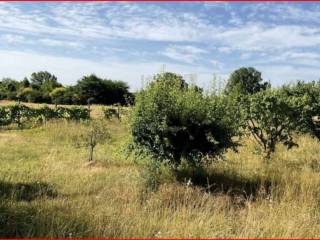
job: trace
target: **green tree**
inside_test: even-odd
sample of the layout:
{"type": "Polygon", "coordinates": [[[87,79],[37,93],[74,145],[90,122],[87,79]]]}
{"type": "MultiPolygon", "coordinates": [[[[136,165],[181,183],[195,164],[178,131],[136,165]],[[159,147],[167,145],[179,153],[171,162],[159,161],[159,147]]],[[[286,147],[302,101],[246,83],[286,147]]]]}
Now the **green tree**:
{"type": "Polygon", "coordinates": [[[22,80],[21,84],[22,88],[27,88],[31,86],[31,85],[28,79],[26,77],[22,80]]]}
{"type": "Polygon", "coordinates": [[[130,98],[133,95],[128,90],[129,88],[127,84],[121,81],[116,81],[105,79],[100,78],[93,74],[85,76],[81,79],[77,83],[76,87],[81,104],[87,104],[89,99],[90,104],[94,103],[107,104],[114,104],[118,103],[122,104],[126,104],[126,99],[129,95],[130,98]]]}
{"type": "Polygon", "coordinates": [[[18,93],[18,98],[23,101],[27,101],[30,102],[32,101],[32,97],[34,94],[34,90],[32,88],[28,87],[24,88],[18,93]]]}
{"type": "Polygon", "coordinates": [[[66,91],[67,90],[63,87],[59,87],[54,89],[53,89],[50,94],[51,99],[52,97],[52,102],[54,102],[56,106],[58,106],[56,105],[63,102],[63,98],[66,91]]]}
{"type": "Polygon", "coordinates": [[[269,89],[249,96],[244,96],[242,99],[242,105],[243,117],[246,129],[250,132],[255,140],[263,149],[266,159],[270,159],[272,154],[275,150],[277,143],[283,143],[289,149],[297,144],[293,140],[292,135],[296,130],[296,117],[295,112],[290,103],[289,99],[285,96],[281,90],[269,89]]]}
{"type": "Polygon", "coordinates": [[[31,74],[30,80],[31,82],[31,86],[36,89],[40,89],[41,88],[45,85],[45,88],[52,88],[59,87],[60,85],[57,81],[57,77],[54,75],[46,71],[38,71],[40,72],[35,72],[31,74]]]}
{"type": "Polygon", "coordinates": [[[295,122],[297,125],[297,130],[301,133],[308,133],[320,139],[320,131],[318,130],[318,126],[315,125],[313,120],[316,116],[320,116],[320,81],[314,81],[307,83],[300,81],[282,87],[282,92],[289,100],[291,105],[295,112],[296,117],[295,122]]]}
{"type": "Polygon", "coordinates": [[[53,89],[60,87],[62,87],[62,85],[57,81],[57,77],[54,75],[46,71],[39,71],[41,72],[36,72],[32,73],[30,78],[31,86],[33,89],[37,90],[41,93],[42,99],[41,101],[49,103],[51,102],[51,99],[50,94],[53,89]]]}
{"type": "Polygon", "coordinates": [[[93,74],[92,74],[88,76],[85,76],[81,79],[78,81],[77,86],[76,85],[79,95],[81,104],[86,104],[88,103],[88,99],[91,99],[91,103],[98,103],[103,102],[103,98],[105,98],[104,91],[104,87],[105,87],[102,79],[93,74]]]}
{"type": "Polygon", "coordinates": [[[0,96],[2,99],[15,100],[17,99],[17,94],[19,90],[20,86],[20,82],[10,78],[3,78],[1,82],[0,80],[0,96]]]}
{"type": "Polygon", "coordinates": [[[225,93],[228,94],[235,92],[241,94],[253,94],[259,91],[264,90],[270,86],[270,84],[266,82],[263,82],[263,80],[260,72],[255,69],[251,67],[243,67],[236,70],[231,74],[229,78],[225,89],[225,93]]]}

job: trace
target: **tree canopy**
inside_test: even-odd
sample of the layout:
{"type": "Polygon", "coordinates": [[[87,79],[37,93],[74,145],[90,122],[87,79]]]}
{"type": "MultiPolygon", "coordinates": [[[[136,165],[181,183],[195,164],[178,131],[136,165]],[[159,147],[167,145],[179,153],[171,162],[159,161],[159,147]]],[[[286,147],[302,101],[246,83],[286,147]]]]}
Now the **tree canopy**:
{"type": "Polygon", "coordinates": [[[22,81],[18,81],[9,78],[5,78],[0,81],[0,99],[17,100],[41,103],[78,104],[86,104],[90,103],[103,104],[127,104],[128,100],[132,102],[133,94],[129,92],[129,87],[125,82],[99,78],[93,74],[82,77],[74,86],[64,86],[60,83],[55,75],[47,71],[33,72],[28,80],[26,76],[22,81]]]}
{"type": "Polygon", "coordinates": [[[233,72],[230,76],[227,83],[225,91],[228,94],[235,92],[241,94],[253,94],[260,91],[261,90],[265,90],[270,84],[267,82],[263,82],[262,75],[261,77],[261,72],[257,71],[255,68],[249,67],[241,67],[233,72]]]}

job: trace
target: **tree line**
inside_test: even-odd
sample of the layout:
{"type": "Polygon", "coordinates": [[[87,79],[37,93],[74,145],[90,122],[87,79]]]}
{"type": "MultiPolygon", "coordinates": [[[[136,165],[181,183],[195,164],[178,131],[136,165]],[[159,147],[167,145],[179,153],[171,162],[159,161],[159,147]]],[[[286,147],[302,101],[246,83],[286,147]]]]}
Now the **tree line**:
{"type": "Polygon", "coordinates": [[[25,77],[21,82],[10,78],[3,78],[0,82],[0,100],[12,100],[37,103],[70,104],[84,105],[85,104],[119,104],[123,105],[133,101],[133,95],[129,90],[128,85],[122,81],[116,81],[108,79],[102,79],[93,74],[84,76],[73,86],[64,86],[60,83],[55,75],[45,71],[33,72],[29,78],[25,77]]]}
{"type": "Polygon", "coordinates": [[[267,162],[271,159],[277,145],[283,143],[288,149],[298,146],[295,140],[295,134],[309,134],[316,138],[320,138],[319,123],[320,107],[320,81],[305,82],[299,81],[275,88],[269,83],[263,80],[260,72],[253,68],[242,67],[231,74],[223,91],[217,91],[205,92],[194,84],[188,85],[182,76],[172,73],[165,73],[156,75],[153,80],[147,87],[137,94],[131,125],[133,139],[131,149],[138,155],[151,155],[156,162],[163,162],[169,164],[173,169],[177,169],[183,161],[193,166],[198,166],[208,161],[212,161],[218,158],[228,149],[236,150],[241,143],[240,138],[245,135],[251,136],[255,140],[267,162]]]}

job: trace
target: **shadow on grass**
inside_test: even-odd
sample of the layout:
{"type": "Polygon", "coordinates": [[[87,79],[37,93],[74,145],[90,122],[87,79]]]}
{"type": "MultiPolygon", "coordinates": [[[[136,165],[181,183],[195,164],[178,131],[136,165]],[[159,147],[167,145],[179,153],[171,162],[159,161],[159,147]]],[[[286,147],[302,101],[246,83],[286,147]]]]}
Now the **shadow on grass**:
{"type": "Polygon", "coordinates": [[[91,233],[89,228],[88,217],[80,214],[72,214],[75,212],[70,209],[70,205],[64,202],[59,202],[52,201],[58,194],[54,187],[46,183],[37,182],[29,183],[20,183],[0,182],[0,238],[32,238],[36,237],[57,238],[82,237],[89,237],[91,233]],[[44,197],[43,201],[35,201],[44,197]]]}
{"type": "Polygon", "coordinates": [[[57,192],[53,186],[46,183],[39,182],[27,183],[16,183],[4,182],[0,182],[0,199],[10,199],[18,201],[31,201],[37,198],[44,197],[46,197],[53,198],[57,196],[57,192]]]}
{"type": "Polygon", "coordinates": [[[186,168],[178,170],[176,173],[178,181],[183,182],[188,182],[190,178],[193,185],[203,187],[207,192],[216,193],[222,193],[230,195],[232,197],[240,197],[244,199],[251,200],[255,200],[258,194],[262,195],[267,196],[271,194],[271,189],[272,185],[271,181],[267,179],[263,179],[259,178],[251,179],[239,176],[235,174],[226,172],[222,173],[213,172],[201,167],[194,169],[190,169],[186,168]]]}
{"type": "Polygon", "coordinates": [[[36,205],[24,202],[11,202],[5,201],[0,203],[0,238],[71,238],[90,237],[91,233],[89,225],[86,216],[76,216],[70,213],[69,209],[66,207],[56,207],[49,205],[42,205],[36,204],[36,205]]]}

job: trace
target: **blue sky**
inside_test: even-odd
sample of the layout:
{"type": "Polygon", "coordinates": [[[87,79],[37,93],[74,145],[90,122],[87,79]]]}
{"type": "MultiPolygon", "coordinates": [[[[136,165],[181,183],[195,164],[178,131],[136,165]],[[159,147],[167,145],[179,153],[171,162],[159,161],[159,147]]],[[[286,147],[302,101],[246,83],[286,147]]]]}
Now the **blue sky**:
{"type": "Polygon", "coordinates": [[[55,74],[61,82],[68,85],[73,84],[84,74],[95,73],[102,77],[126,81],[132,89],[138,89],[156,73],[164,70],[177,72],[204,87],[209,87],[213,78],[226,79],[232,71],[242,66],[253,66],[262,72],[264,78],[276,86],[299,79],[308,81],[320,79],[320,3],[242,3],[208,2],[181,3],[167,2],[154,3],[150,2],[94,3],[90,2],[76,3],[67,2],[63,3],[19,3],[0,3],[0,77],[12,77],[19,80],[35,71],[47,70],[55,74]]]}

